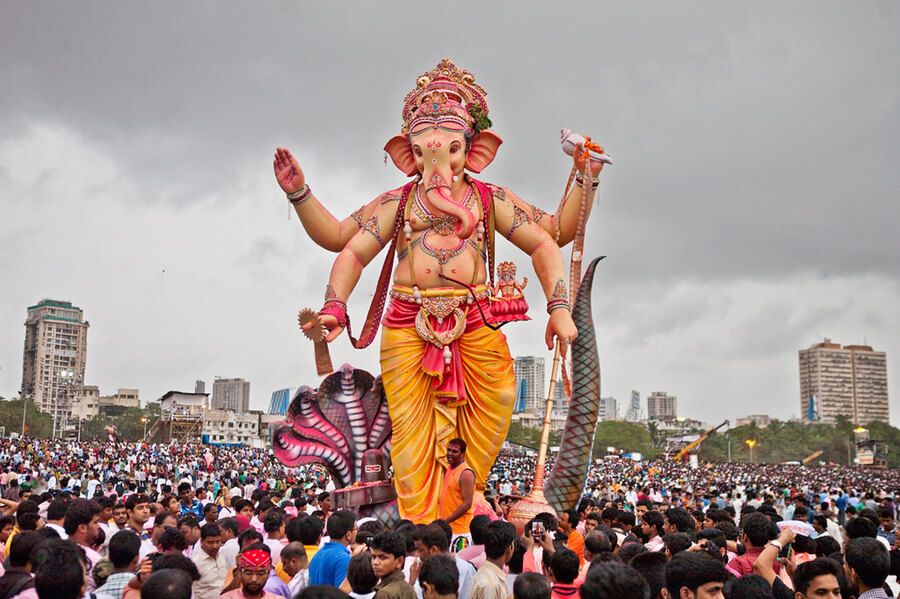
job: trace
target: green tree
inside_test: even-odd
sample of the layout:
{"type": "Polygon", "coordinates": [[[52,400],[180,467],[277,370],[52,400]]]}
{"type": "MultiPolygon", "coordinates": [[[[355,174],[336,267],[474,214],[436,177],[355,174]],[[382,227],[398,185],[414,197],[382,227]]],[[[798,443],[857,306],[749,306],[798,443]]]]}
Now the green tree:
{"type": "MultiPolygon", "coordinates": [[[[506,440],[509,442],[514,443],[531,448],[536,451],[539,449],[541,434],[541,427],[524,426],[521,422],[515,421],[511,423],[506,440]]],[[[549,446],[559,446],[561,439],[561,433],[551,431],[549,438],[549,446]]]]}
{"type": "Polygon", "coordinates": [[[35,403],[31,400],[24,400],[18,398],[6,401],[0,401],[0,426],[4,427],[7,435],[22,432],[23,414],[23,408],[26,413],[27,435],[40,438],[51,437],[53,429],[53,423],[51,414],[39,411],[35,403]],[[27,402],[27,406],[22,404],[27,402]]]}
{"type": "Polygon", "coordinates": [[[662,444],[662,436],[660,432],[658,423],[654,421],[647,422],[647,428],[650,438],[650,443],[653,448],[660,447],[662,444]]]}
{"type": "Polygon", "coordinates": [[[647,427],[640,424],[621,421],[604,421],[599,423],[595,432],[593,454],[596,458],[607,454],[606,447],[613,447],[628,452],[641,452],[645,458],[651,458],[658,454],[659,450],[653,447],[650,433],[647,427]]]}

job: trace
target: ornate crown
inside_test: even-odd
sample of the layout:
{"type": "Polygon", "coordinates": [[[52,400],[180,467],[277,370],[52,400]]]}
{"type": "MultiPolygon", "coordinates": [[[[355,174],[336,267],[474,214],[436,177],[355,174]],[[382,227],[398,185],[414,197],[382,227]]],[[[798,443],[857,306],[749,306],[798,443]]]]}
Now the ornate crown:
{"type": "Polygon", "coordinates": [[[497,265],[497,270],[498,274],[502,277],[508,276],[515,278],[517,270],[516,266],[513,262],[505,261],[501,262],[497,265]]]}
{"type": "Polygon", "coordinates": [[[486,91],[476,83],[473,74],[458,67],[449,58],[443,58],[435,68],[418,77],[415,88],[406,95],[403,103],[401,132],[407,133],[419,122],[454,121],[467,128],[477,131],[490,127],[490,121],[487,117],[489,110],[486,91]]]}

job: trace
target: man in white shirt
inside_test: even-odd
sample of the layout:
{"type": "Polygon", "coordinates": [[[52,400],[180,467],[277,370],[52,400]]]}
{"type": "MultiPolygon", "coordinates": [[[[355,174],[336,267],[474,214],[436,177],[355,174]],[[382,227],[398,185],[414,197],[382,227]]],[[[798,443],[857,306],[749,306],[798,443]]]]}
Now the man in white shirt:
{"type": "Polygon", "coordinates": [[[64,528],[64,521],[69,502],[57,498],[48,505],[46,515],[46,526],[53,529],[59,534],[60,538],[64,540],[68,538],[64,528]]]}
{"type": "Polygon", "coordinates": [[[200,579],[193,583],[193,595],[195,599],[217,599],[224,585],[228,570],[225,558],[220,551],[222,543],[221,532],[217,524],[207,524],[201,527],[201,536],[199,549],[193,553],[191,559],[197,567],[200,574],[200,579]]]}
{"type": "Polygon", "coordinates": [[[284,572],[292,578],[288,584],[291,596],[294,597],[308,585],[308,560],[305,548],[301,542],[291,542],[282,549],[280,556],[284,572]]]}
{"type": "MultiPolygon", "coordinates": [[[[475,567],[469,562],[449,553],[449,547],[451,532],[436,524],[432,524],[412,533],[419,564],[432,555],[445,555],[455,560],[459,576],[458,599],[469,599],[474,578],[476,574],[475,567]]],[[[414,584],[414,590],[419,599],[423,598],[423,590],[417,578],[414,584]]],[[[417,566],[413,566],[413,570],[417,570],[417,566]]]]}
{"type": "Polygon", "coordinates": [[[280,511],[274,509],[269,511],[265,518],[264,525],[265,536],[264,543],[269,547],[273,566],[277,566],[281,561],[281,553],[285,546],[286,533],[285,532],[286,526],[283,515],[280,511]]]}

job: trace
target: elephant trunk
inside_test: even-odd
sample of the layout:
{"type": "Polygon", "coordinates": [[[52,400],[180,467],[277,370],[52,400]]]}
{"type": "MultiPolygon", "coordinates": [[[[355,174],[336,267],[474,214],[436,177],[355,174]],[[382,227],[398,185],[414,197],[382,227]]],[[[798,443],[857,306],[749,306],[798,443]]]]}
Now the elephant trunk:
{"type": "Polygon", "coordinates": [[[598,416],[600,397],[600,366],[591,307],[591,293],[595,269],[601,258],[596,258],[588,266],[579,289],[573,311],[573,318],[579,334],[571,345],[572,361],[572,396],[558,456],[545,490],[545,496],[550,504],[558,513],[564,510],[575,508],[582,494],[591,457],[598,416]]]}
{"type": "Polygon", "coordinates": [[[476,219],[471,211],[458,203],[452,198],[450,185],[448,182],[450,178],[441,173],[438,169],[432,170],[426,169],[424,176],[427,197],[434,208],[443,213],[455,217],[457,221],[455,233],[460,239],[467,239],[471,237],[476,226],[476,219]]]}

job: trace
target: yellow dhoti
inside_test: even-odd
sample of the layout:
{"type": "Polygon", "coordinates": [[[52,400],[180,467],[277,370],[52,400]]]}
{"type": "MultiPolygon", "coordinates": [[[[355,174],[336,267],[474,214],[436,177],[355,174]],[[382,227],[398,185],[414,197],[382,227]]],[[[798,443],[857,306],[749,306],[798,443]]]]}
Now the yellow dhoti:
{"type": "Polygon", "coordinates": [[[477,311],[473,306],[466,316],[467,326],[461,337],[451,343],[453,377],[464,390],[452,396],[446,391],[446,383],[439,392],[436,384],[450,374],[427,366],[435,364],[423,359],[428,351],[435,352],[434,346],[421,337],[414,326],[397,326],[410,323],[410,315],[418,313],[419,306],[394,298],[388,308],[381,339],[381,371],[392,423],[392,445],[391,454],[400,515],[417,523],[429,523],[437,518],[437,505],[446,466],[445,454],[447,441],[458,436],[468,444],[465,460],[475,473],[477,489],[483,489],[489,471],[507,434],[515,398],[515,384],[513,364],[504,334],[482,325],[477,311]]]}

